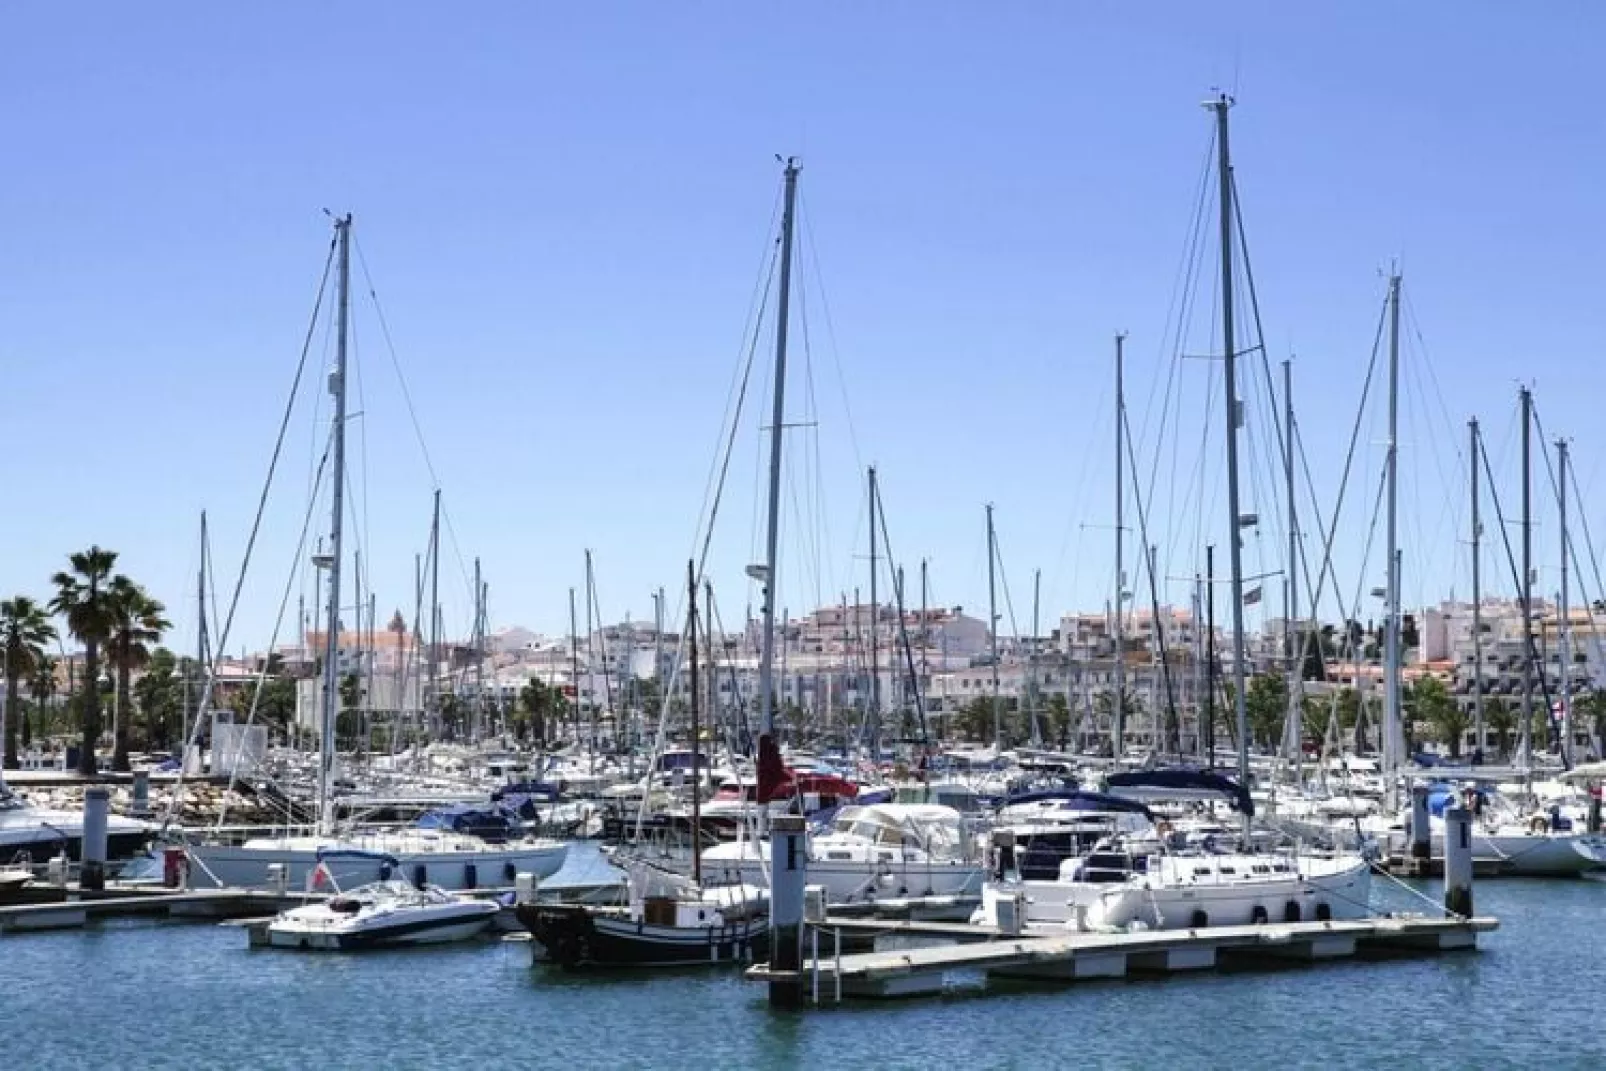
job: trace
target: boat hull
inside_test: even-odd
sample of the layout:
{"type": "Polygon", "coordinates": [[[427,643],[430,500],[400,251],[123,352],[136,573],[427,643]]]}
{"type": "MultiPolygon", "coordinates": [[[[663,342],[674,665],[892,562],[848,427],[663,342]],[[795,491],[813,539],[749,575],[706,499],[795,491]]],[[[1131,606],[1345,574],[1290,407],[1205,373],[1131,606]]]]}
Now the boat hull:
{"type": "Polygon", "coordinates": [[[475,911],[472,915],[450,915],[400,921],[390,924],[355,928],[277,921],[267,927],[267,945],[272,948],[314,951],[350,951],[377,948],[451,943],[472,939],[485,931],[491,923],[494,912],[475,911]]]}
{"type": "MultiPolygon", "coordinates": [[[[380,844],[368,850],[388,854],[399,863],[399,870],[383,859],[345,856],[325,857],[323,866],[341,889],[399,876],[420,885],[426,882],[453,891],[512,886],[518,873],[530,873],[543,880],[560,870],[567,855],[567,844],[518,845],[504,844],[471,851],[390,852],[380,844]]],[[[319,865],[318,847],[312,846],[194,846],[190,848],[190,886],[209,887],[266,888],[273,884],[268,868],[276,863],[285,866],[287,888],[306,888],[313,870],[319,865]]],[[[330,842],[329,847],[367,847],[363,842],[330,842]]]]}
{"type": "Polygon", "coordinates": [[[1102,893],[1086,913],[1089,928],[1121,928],[1139,924],[1152,929],[1178,929],[1280,922],[1355,919],[1370,915],[1371,868],[1365,861],[1321,875],[1295,875],[1267,880],[1148,887],[1136,881],[1102,893]]]}

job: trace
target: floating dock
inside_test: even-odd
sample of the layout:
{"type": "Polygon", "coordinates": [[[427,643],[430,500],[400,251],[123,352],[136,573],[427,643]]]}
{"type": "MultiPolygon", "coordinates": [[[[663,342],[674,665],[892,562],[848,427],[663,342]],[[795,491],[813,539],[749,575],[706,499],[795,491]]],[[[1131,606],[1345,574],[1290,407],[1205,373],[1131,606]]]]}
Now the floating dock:
{"type": "Polygon", "coordinates": [[[317,895],[234,888],[195,890],[125,887],[97,891],[55,886],[22,890],[30,895],[0,902],[0,934],[81,928],[94,919],[156,916],[168,918],[212,921],[266,915],[322,897],[317,895]]]}
{"type": "MultiPolygon", "coordinates": [[[[881,933],[880,942],[922,939],[928,946],[805,958],[798,971],[781,971],[759,964],[745,972],[750,981],[800,985],[814,1003],[851,997],[887,998],[939,993],[950,987],[956,972],[983,972],[987,977],[1047,980],[1111,979],[1213,969],[1247,961],[1317,962],[1356,956],[1374,958],[1476,948],[1476,935],[1497,929],[1498,921],[1484,917],[1467,919],[1402,916],[1358,920],[1103,933],[1046,933],[1041,931],[1009,935],[979,927],[925,923],[892,924],[832,919],[808,930],[840,931],[846,937],[851,931],[874,925],[881,933]]],[[[807,951],[813,932],[803,938],[807,951]]]]}

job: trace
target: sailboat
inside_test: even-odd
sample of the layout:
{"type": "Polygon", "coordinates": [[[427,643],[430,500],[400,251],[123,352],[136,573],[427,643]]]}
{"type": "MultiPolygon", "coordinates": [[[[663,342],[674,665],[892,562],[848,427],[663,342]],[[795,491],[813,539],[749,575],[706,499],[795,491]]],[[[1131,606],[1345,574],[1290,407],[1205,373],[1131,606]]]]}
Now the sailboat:
{"type": "Polygon", "coordinates": [[[1086,858],[1063,861],[1058,881],[1024,882],[1004,872],[986,887],[976,921],[999,924],[1006,900],[1026,922],[1053,923],[1088,929],[1133,928],[1169,929],[1289,921],[1359,918],[1369,914],[1371,867],[1365,857],[1350,853],[1322,855],[1257,850],[1251,827],[1255,807],[1248,791],[1249,777],[1244,598],[1238,470],[1239,403],[1236,384],[1233,253],[1235,211],[1228,136],[1229,97],[1223,94],[1206,104],[1215,114],[1221,233],[1221,278],[1228,518],[1229,522],[1238,770],[1236,780],[1195,770],[1155,770],[1118,774],[1109,778],[1109,791],[1159,801],[1225,797],[1240,817],[1238,830],[1208,822],[1156,822],[1151,831],[1117,836],[1100,843],[1086,858]]]}
{"type": "MultiPolygon", "coordinates": [[[[577,904],[535,903],[518,905],[517,916],[531,934],[543,958],[566,968],[663,966],[747,962],[766,952],[769,934],[768,895],[763,887],[742,883],[704,887],[700,853],[702,777],[698,777],[691,792],[692,875],[690,879],[658,869],[644,860],[632,860],[627,867],[628,906],[624,910],[577,904]]],[[[690,686],[690,733],[694,748],[699,740],[699,695],[697,582],[695,562],[688,562],[690,686]]]]}
{"type": "Polygon", "coordinates": [[[205,844],[188,847],[189,880],[224,887],[301,887],[320,866],[342,886],[389,880],[400,873],[420,888],[430,883],[447,889],[470,889],[486,886],[511,886],[520,872],[544,878],[556,873],[566,859],[567,844],[535,837],[494,845],[472,836],[438,828],[336,835],[331,797],[335,752],[334,734],[339,691],[341,566],[343,542],[351,220],[349,214],[335,221],[338,254],[337,363],[329,386],[334,397],[330,553],[316,559],[328,572],[328,597],[323,664],[323,695],[317,781],[318,829],[313,835],[255,838],[237,846],[205,844]]]}

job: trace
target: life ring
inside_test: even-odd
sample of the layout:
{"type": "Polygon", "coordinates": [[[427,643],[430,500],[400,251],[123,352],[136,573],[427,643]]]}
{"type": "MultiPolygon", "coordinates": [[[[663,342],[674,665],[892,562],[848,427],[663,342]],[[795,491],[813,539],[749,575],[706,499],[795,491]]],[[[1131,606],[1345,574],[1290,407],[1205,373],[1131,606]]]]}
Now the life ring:
{"type": "Polygon", "coordinates": [[[1530,820],[1529,827],[1532,834],[1543,834],[1549,832],[1549,820],[1544,816],[1540,815],[1536,815],[1530,820]]]}

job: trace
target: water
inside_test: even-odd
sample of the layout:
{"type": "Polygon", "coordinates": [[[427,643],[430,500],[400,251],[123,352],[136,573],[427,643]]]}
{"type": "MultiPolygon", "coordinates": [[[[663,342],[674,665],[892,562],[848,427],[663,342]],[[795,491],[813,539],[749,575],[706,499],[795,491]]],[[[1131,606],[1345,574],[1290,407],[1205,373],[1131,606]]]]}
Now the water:
{"type": "Polygon", "coordinates": [[[853,1004],[792,1014],[770,1012],[763,989],[730,972],[698,970],[595,978],[529,967],[522,947],[494,944],[349,955],[249,952],[240,929],[190,924],[115,923],[84,931],[0,937],[0,1018],[7,1024],[7,1068],[502,1068],[733,1068],[737,1067],[988,1068],[1106,1067],[1117,1068],[1581,1068],[1606,1068],[1606,1037],[1593,1026],[1593,1002],[1606,983],[1606,883],[1502,880],[1479,885],[1478,909],[1503,921],[1479,953],[1124,982],[1011,986],[982,995],[964,986],[941,998],[853,1004]]]}

